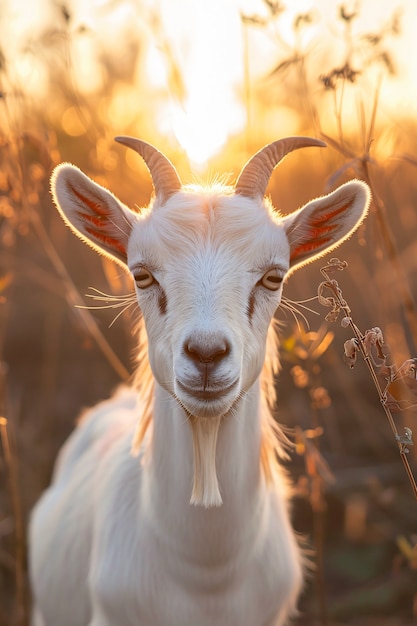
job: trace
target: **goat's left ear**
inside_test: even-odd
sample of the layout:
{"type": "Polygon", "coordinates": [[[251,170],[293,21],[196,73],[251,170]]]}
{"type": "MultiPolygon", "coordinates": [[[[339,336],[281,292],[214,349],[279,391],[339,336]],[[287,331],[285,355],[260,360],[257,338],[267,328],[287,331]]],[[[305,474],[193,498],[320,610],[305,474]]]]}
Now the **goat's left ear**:
{"type": "Polygon", "coordinates": [[[290,246],[290,272],[331,251],[350,236],[360,224],[366,215],[370,199],[369,187],[362,181],[355,180],[344,184],[328,195],[311,201],[294,213],[285,217],[283,222],[290,246]]]}
{"type": "Polygon", "coordinates": [[[66,223],[80,238],[91,246],[97,251],[105,254],[125,266],[127,261],[127,246],[135,215],[131,210],[126,207],[112,194],[100,185],[94,182],[73,165],[65,163],[55,168],[51,180],[51,189],[54,200],[61,215],[66,223]]]}

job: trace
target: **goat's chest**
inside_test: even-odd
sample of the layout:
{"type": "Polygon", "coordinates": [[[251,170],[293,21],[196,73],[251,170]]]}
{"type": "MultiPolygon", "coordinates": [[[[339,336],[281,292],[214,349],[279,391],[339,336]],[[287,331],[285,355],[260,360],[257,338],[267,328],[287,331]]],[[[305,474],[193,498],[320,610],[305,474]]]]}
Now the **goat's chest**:
{"type": "Polygon", "coordinates": [[[92,599],[93,620],[90,626],[223,626],[280,626],[293,606],[300,588],[301,578],[300,556],[283,502],[272,493],[262,492],[262,506],[241,508],[237,503],[213,509],[193,508],[185,501],[171,511],[165,499],[157,508],[150,506],[151,496],[145,487],[144,477],[136,460],[126,453],[116,471],[103,472],[101,487],[106,493],[105,499],[99,492],[89,582],[92,599]]]}
{"type": "Polygon", "coordinates": [[[130,513],[125,509],[119,521],[108,527],[104,527],[97,538],[98,543],[90,579],[97,622],[101,626],[198,626],[273,626],[281,624],[280,613],[287,614],[286,607],[299,583],[299,572],[293,566],[294,558],[288,552],[287,546],[279,541],[266,541],[251,559],[236,560],[218,564],[199,562],[190,562],[174,550],[168,549],[144,522],[126,524],[126,516],[130,513]],[[100,541],[107,543],[107,549],[100,549],[100,541]]]}

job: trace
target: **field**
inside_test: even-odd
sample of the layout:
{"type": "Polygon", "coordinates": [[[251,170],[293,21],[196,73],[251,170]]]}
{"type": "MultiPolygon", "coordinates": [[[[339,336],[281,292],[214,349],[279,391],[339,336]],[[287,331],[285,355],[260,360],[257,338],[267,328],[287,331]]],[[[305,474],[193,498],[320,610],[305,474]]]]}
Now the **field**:
{"type": "Polygon", "coordinates": [[[26,527],[31,508],[49,482],[56,453],[73,428],[79,411],[110,395],[117,385],[130,380],[134,369],[133,312],[114,309],[91,297],[100,292],[118,297],[133,291],[129,277],[107,260],[100,258],[72,235],[60,219],[50,197],[49,178],[54,165],[70,160],[132,207],[146,205],[152,192],[149,176],[139,157],[130,156],[112,140],[115,135],[135,135],[153,143],[172,160],[184,180],[213,178],[214,174],[228,172],[232,184],[248,157],[265,144],[281,136],[293,134],[321,137],[329,144],[325,150],[306,150],[288,157],[273,176],[267,191],[284,214],[354,177],[371,185],[373,200],[367,221],[336,254],[347,266],[328,275],[337,280],[350,315],[343,309],[335,322],[325,318],[331,310],[317,300],[317,295],[333,297],[320,270],[329,262],[327,258],[294,274],[284,292],[299,314],[280,308],[282,369],[279,378],[277,420],[288,428],[295,448],[287,467],[296,485],[294,524],[312,548],[315,565],[301,603],[297,626],[410,626],[417,621],[417,501],[412,485],[417,475],[417,446],[406,445],[406,427],[416,432],[417,324],[416,288],[417,284],[417,121],[411,110],[396,117],[387,98],[398,87],[401,68],[396,67],[396,52],[403,28],[400,11],[381,9],[371,29],[361,21],[361,9],[333,3],[333,33],[329,34],[314,11],[295,14],[291,22],[292,40],[284,43],[279,31],[287,10],[280,2],[259,1],[261,11],[240,14],[243,37],[242,71],[244,79],[238,97],[246,123],[204,154],[158,122],[170,97],[186,111],[189,83],[158,11],[143,13],[138,30],[130,29],[117,52],[105,46],[92,20],[83,23],[72,6],[48,4],[48,17],[36,36],[28,34],[23,56],[30,59],[33,75],[22,73],[17,52],[0,51],[0,625],[27,626],[30,609],[30,591],[27,578],[26,527]],[[260,40],[272,34],[273,67],[255,75],[251,57],[260,40]],[[88,89],[81,80],[77,60],[86,49],[92,51],[101,79],[88,89]],[[165,87],[149,80],[149,42],[158,49],[165,66],[165,87]],[[364,341],[367,361],[358,352],[355,364],[344,356],[344,344],[355,335],[346,317],[351,318],[364,341]],[[342,45],[331,55],[335,31],[342,45]],[[39,79],[39,93],[32,87],[39,79]]]}

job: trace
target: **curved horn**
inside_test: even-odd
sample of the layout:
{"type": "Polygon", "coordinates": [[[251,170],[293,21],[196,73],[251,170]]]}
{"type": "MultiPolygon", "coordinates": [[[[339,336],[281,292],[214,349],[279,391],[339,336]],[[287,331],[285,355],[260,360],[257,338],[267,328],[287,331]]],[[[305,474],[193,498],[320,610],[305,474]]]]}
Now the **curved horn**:
{"type": "Polygon", "coordinates": [[[317,139],[306,137],[290,137],[275,141],[267,145],[256,153],[247,163],[243,168],[236,183],[235,189],[235,193],[252,198],[259,196],[264,197],[268,183],[274,169],[285,156],[292,151],[300,148],[313,146],[322,147],[327,147],[323,141],[317,139]]]}
{"type": "Polygon", "coordinates": [[[152,145],[142,140],[126,136],[117,136],[114,140],[136,151],[144,160],[148,168],[152,178],[156,196],[160,196],[163,201],[167,200],[170,196],[181,189],[182,184],[175,168],[169,159],[166,157],[152,145]]]}

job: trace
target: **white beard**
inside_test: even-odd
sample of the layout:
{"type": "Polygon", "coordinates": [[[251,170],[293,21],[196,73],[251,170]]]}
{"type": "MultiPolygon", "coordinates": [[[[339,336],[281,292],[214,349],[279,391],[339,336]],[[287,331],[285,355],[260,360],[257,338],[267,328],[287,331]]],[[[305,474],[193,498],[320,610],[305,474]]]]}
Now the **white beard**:
{"type": "Polygon", "coordinates": [[[206,507],[221,506],[222,502],[216,470],[216,450],[218,433],[222,417],[198,418],[190,416],[190,422],[192,430],[193,442],[194,468],[194,475],[193,486],[190,503],[194,505],[206,507]]]}

